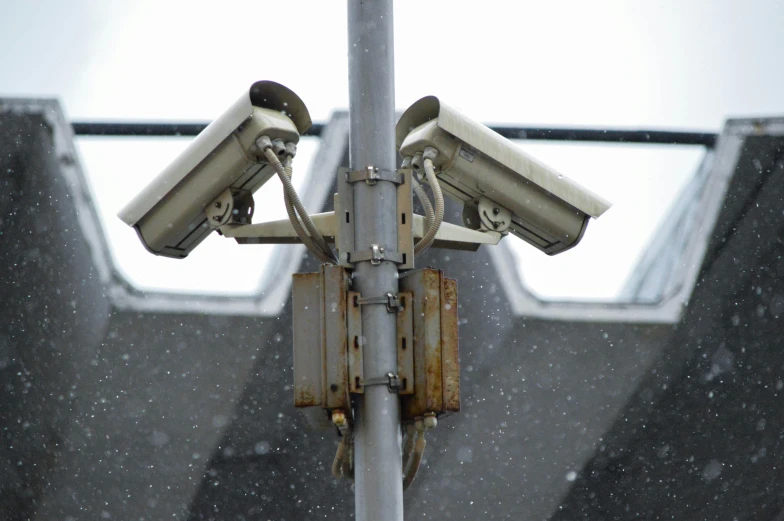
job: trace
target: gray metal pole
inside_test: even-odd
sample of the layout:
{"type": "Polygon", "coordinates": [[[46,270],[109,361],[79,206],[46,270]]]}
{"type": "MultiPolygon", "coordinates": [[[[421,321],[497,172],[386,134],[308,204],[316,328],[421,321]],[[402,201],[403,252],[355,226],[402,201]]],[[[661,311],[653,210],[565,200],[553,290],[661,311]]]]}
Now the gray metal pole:
{"type": "MultiPolygon", "coordinates": [[[[348,0],[348,38],[350,114],[350,163],[352,169],[359,170],[371,165],[386,169],[396,169],[396,156],[394,146],[394,83],[393,0],[348,0]]],[[[400,434],[400,406],[398,396],[389,392],[385,386],[368,386],[357,402],[355,421],[355,499],[356,521],[403,521],[403,503],[400,434]]],[[[379,182],[372,186],[362,183],[355,184],[355,250],[368,251],[374,243],[390,251],[397,251],[396,187],[390,182],[379,182]]],[[[390,372],[397,373],[396,332],[396,317],[381,304],[362,307],[364,379],[381,377],[390,372]]],[[[398,272],[395,263],[385,261],[375,267],[369,262],[356,263],[353,276],[354,286],[364,297],[375,297],[398,292],[398,272]]]]}

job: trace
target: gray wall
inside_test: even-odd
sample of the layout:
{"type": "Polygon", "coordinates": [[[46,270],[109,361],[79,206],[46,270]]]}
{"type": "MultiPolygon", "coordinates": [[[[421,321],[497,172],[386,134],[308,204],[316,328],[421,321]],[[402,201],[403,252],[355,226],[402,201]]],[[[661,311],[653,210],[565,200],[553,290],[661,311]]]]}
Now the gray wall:
{"type": "Polygon", "coordinates": [[[60,171],[73,163],[74,157],[68,147],[55,146],[53,125],[59,124],[57,118],[47,113],[48,104],[25,108],[24,103],[13,106],[29,113],[5,111],[11,107],[0,102],[0,263],[2,267],[0,286],[0,424],[3,428],[0,449],[0,502],[7,519],[21,518],[35,510],[53,472],[61,466],[61,458],[69,450],[68,433],[75,423],[74,407],[85,385],[92,385],[85,375],[106,334],[111,311],[99,273],[93,260],[90,244],[81,232],[78,222],[79,207],[74,204],[72,186],[60,171]]]}
{"type": "Polygon", "coordinates": [[[583,472],[555,519],[625,519],[629,518],[724,519],[744,520],[781,519],[784,503],[780,484],[784,478],[784,338],[784,141],[782,137],[760,136],[747,138],[687,315],[672,340],[656,362],[656,372],[647,377],[612,426],[602,447],[583,472]]]}

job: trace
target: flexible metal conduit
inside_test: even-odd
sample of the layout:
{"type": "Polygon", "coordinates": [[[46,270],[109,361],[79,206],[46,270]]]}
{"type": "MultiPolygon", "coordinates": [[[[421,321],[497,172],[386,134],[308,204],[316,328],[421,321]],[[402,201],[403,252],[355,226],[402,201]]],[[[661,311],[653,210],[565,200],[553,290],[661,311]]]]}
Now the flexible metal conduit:
{"type": "MultiPolygon", "coordinates": [[[[263,150],[268,161],[275,169],[283,185],[285,195],[292,204],[310,235],[305,234],[299,235],[300,231],[305,231],[293,223],[297,220],[297,215],[289,212],[289,217],[299,237],[315,256],[324,262],[337,265],[337,259],[334,255],[324,239],[316,228],[298,197],[295,189],[282,163],[273,150],[271,140],[263,135],[256,144],[263,150]]],[[[286,211],[290,211],[289,204],[286,211]]]]}
{"type": "Polygon", "coordinates": [[[415,246],[414,251],[415,255],[419,255],[429,248],[432,244],[443,220],[444,210],[444,201],[442,192],[437,178],[432,160],[438,155],[437,150],[431,147],[427,147],[424,152],[423,159],[424,168],[428,182],[433,191],[435,207],[434,212],[434,219],[432,225],[429,225],[427,230],[420,241],[415,246]]]}

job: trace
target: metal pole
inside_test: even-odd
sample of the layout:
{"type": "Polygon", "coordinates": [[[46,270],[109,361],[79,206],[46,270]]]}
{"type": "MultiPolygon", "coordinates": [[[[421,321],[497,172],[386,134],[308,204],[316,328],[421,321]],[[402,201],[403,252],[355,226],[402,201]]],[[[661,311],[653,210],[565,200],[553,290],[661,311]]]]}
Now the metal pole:
{"type": "MultiPolygon", "coordinates": [[[[348,0],[348,43],[350,138],[350,163],[352,169],[359,170],[371,165],[384,169],[396,169],[396,158],[394,144],[394,87],[393,0],[348,0]]],[[[356,521],[403,521],[403,503],[400,434],[400,406],[398,397],[383,386],[370,386],[358,398],[355,413],[355,497],[356,521]]],[[[355,229],[355,250],[368,251],[374,243],[390,251],[397,250],[396,187],[390,182],[379,182],[373,185],[357,182],[354,193],[355,229]]],[[[390,372],[397,373],[396,331],[396,317],[382,305],[362,307],[364,375],[366,379],[381,377],[390,372]]],[[[366,297],[382,296],[389,292],[398,294],[398,273],[396,264],[384,260],[378,266],[367,262],[356,263],[353,275],[354,288],[366,297]]]]}

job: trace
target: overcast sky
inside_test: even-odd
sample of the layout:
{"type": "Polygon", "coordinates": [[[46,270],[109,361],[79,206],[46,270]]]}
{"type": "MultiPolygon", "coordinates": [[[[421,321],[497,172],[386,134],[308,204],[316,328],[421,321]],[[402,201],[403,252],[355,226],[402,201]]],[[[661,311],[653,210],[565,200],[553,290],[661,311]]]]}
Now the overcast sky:
{"type": "MultiPolygon", "coordinates": [[[[423,95],[434,94],[484,123],[559,126],[703,129],[718,132],[728,116],[780,115],[784,112],[782,52],[784,45],[784,3],[772,0],[738,1],[411,2],[396,3],[396,104],[401,111],[423,95]]],[[[334,110],[348,107],[345,3],[341,2],[300,2],[226,1],[217,2],[149,1],[6,1],[0,19],[0,96],[43,96],[59,98],[72,120],[210,120],[224,111],[254,80],[271,79],[287,85],[304,99],[315,121],[325,121],[334,110]]],[[[527,147],[533,154],[615,203],[614,208],[592,225],[580,247],[552,259],[524,246],[515,247],[527,281],[535,292],[548,297],[610,298],[616,294],[674,198],[696,168],[703,154],[699,149],[643,146],[536,145],[527,147]]],[[[134,235],[112,215],[187,144],[187,140],[90,140],[80,141],[80,149],[118,262],[134,283],[146,288],[163,287],[194,291],[249,293],[258,285],[267,248],[229,245],[229,241],[213,238],[185,261],[158,259],[144,252],[134,235]],[[202,274],[229,250],[246,259],[247,273],[202,274]]],[[[296,165],[303,172],[317,143],[305,145],[296,165]]],[[[264,201],[273,216],[284,217],[281,205],[264,201]]],[[[267,199],[279,199],[271,186],[267,199]]]]}

